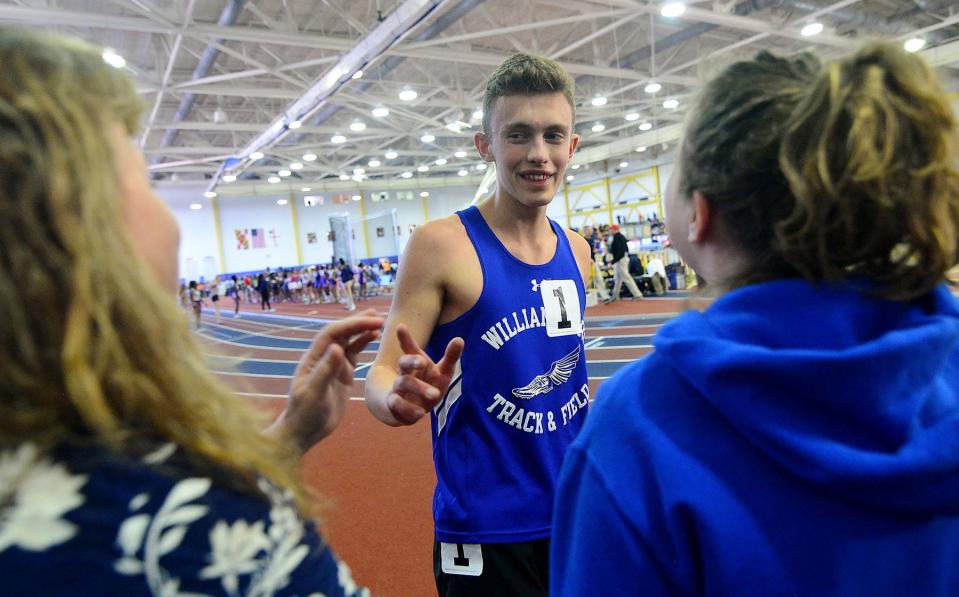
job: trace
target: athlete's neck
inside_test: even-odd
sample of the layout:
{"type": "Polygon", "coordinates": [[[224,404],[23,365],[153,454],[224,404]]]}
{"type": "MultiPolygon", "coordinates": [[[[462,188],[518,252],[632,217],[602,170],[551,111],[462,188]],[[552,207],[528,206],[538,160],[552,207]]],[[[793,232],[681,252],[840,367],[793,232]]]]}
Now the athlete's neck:
{"type": "Polygon", "coordinates": [[[506,209],[502,202],[498,203],[495,197],[480,204],[478,208],[485,221],[500,241],[514,257],[526,263],[537,265],[549,262],[556,251],[558,240],[546,216],[546,207],[531,208],[527,206],[521,206],[525,209],[506,209]]]}
{"type": "Polygon", "coordinates": [[[540,244],[545,241],[551,244],[555,236],[546,216],[547,205],[533,206],[525,205],[508,196],[502,196],[498,193],[491,198],[477,206],[488,224],[501,238],[506,237],[522,243],[540,244]]]}

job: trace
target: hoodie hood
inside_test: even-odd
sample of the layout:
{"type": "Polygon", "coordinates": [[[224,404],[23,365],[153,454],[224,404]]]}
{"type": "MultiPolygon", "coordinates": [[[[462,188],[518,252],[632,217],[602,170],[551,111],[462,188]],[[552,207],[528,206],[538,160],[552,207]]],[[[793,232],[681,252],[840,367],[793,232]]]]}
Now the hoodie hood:
{"type": "Polygon", "coordinates": [[[959,304],[943,285],[919,301],[901,302],[876,299],[843,284],[817,286],[796,279],[752,285],[723,295],[705,313],[688,312],[661,329],[654,342],[657,356],[663,359],[757,448],[786,471],[835,496],[868,507],[924,515],[959,514],[959,304]]]}

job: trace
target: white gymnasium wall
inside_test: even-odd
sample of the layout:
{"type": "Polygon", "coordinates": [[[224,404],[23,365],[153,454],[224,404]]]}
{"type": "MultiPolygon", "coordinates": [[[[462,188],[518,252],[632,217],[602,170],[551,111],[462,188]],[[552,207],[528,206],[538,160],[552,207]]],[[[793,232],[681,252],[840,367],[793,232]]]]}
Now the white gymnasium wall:
{"type": "Polygon", "coordinates": [[[354,223],[354,253],[359,259],[397,254],[392,237],[386,234],[381,238],[376,236],[377,226],[391,226],[390,212],[395,209],[399,232],[397,239],[401,254],[409,238],[413,227],[421,225],[427,220],[447,216],[469,204],[474,194],[473,187],[446,187],[431,189],[429,198],[421,198],[416,190],[413,200],[397,200],[393,190],[388,201],[373,202],[367,194],[362,201],[333,202],[333,193],[313,192],[250,197],[222,196],[216,199],[219,216],[223,253],[222,264],[218,245],[212,200],[202,197],[207,185],[201,184],[193,186],[160,187],[156,191],[170,206],[180,225],[181,233],[180,264],[181,277],[210,276],[216,273],[255,270],[304,264],[329,262],[332,257],[332,245],[328,238],[330,216],[349,214],[354,223]],[[255,248],[248,231],[262,229],[265,235],[263,248],[255,248]],[[364,215],[385,214],[383,220],[369,222],[365,227],[359,220],[364,215]],[[236,230],[247,235],[249,249],[240,248],[236,230]],[[307,207],[303,199],[305,194],[317,197],[315,206],[307,207]],[[300,250],[298,260],[294,231],[294,214],[294,210],[300,250]],[[190,203],[201,203],[201,210],[190,210],[190,203]],[[288,199],[288,206],[277,205],[277,199],[288,199]],[[368,254],[366,233],[370,237],[368,254]]]}
{"type": "Polygon", "coordinates": [[[216,236],[213,213],[210,200],[202,197],[207,185],[203,184],[196,186],[171,188],[157,192],[170,207],[179,224],[181,239],[179,257],[179,275],[181,279],[188,280],[203,278],[209,280],[223,270],[216,236]],[[189,207],[191,203],[200,203],[203,207],[199,210],[193,210],[189,207]]]}
{"type": "MultiPolygon", "coordinates": [[[[181,227],[180,276],[211,276],[219,272],[232,272],[329,262],[332,257],[332,245],[328,239],[330,215],[349,214],[354,223],[354,254],[360,259],[394,254],[392,241],[387,234],[382,239],[376,236],[377,222],[371,222],[365,227],[357,221],[365,214],[388,213],[395,208],[399,229],[398,242],[400,254],[405,248],[413,227],[422,225],[425,221],[445,217],[469,205],[476,190],[470,186],[429,188],[429,198],[421,198],[417,189],[412,200],[396,200],[395,191],[390,191],[390,200],[373,202],[367,192],[361,201],[332,202],[334,193],[311,192],[281,193],[271,196],[217,198],[223,254],[221,261],[211,200],[202,197],[206,184],[194,186],[161,187],[156,191],[171,207],[181,227]],[[248,233],[254,229],[262,229],[265,235],[263,248],[255,248],[248,233]],[[239,248],[236,230],[248,235],[249,249],[239,248]],[[305,207],[303,195],[322,197],[315,206],[305,207]],[[299,257],[294,236],[294,219],[299,241],[299,257]],[[199,210],[191,210],[188,205],[195,202],[204,206],[199,210]],[[277,205],[277,199],[288,199],[289,205],[277,205]],[[365,234],[369,234],[369,254],[367,248],[365,234]],[[309,242],[313,234],[316,242],[309,242]]],[[[569,225],[562,190],[547,209],[547,215],[564,226],[569,225]]],[[[660,165],[660,184],[663,192],[671,170],[671,164],[660,165]]],[[[601,174],[577,177],[576,184],[586,184],[592,178],[601,179],[601,174]]],[[[573,216],[572,225],[578,227],[584,218],[573,216]]],[[[597,223],[609,218],[604,214],[596,214],[597,223]]],[[[616,176],[622,176],[635,169],[631,168],[616,176]]]]}
{"type": "MultiPolygon", "coordinates": [[[[304,264],[329,263],[332,259],[332,243],[329,239],[330,225],[329,221],[331,216],[349,215],[354,220],[361,216],[360,202],[348,201],[340,203],[333,203],[334,193],[312,193],[295,193],[293,203],[296,211],[302,259],[304,264]],[[316,205],[308,208],[304,202],[304,196],[315,197],[316,205]],[[315,242],[310,242],[310,235],[315,235],[315,242]]],[[[354,230],[355,238],[353,239],[354,253],[359,257],[364,245],[363,232],[360,228],[354,230]]]]}
{"type": "Polygon", "coordinates": [[[236,197],[221,197],[218,202],[226,272],[272,269],[298,264],[291,209],[290,205],[277,205],[277,199],[289,199],[288,195],[279,194],[274,196],[236,197]],[[259,244],[254,238],[254,230],[257,238],[263,235],[259,244]]]}

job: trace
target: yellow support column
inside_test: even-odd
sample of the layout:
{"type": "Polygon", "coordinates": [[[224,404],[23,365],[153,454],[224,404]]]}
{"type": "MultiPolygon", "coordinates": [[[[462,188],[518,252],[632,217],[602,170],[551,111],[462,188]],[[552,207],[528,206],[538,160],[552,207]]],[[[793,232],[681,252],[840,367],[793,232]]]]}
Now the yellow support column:
{"type": "Polygon", "coordinates": [[[606,193],[606,197],[607,207],[609,219],[609,223],[611,226],[614,222],[612,200],[610,179],[608,175],[604,178],[604,182],[606,193]]]}
{"type": "Polygon", "coordinates": [[[293,228],[296,257],[298,266],[303,264],[298,226],[298,223],[295,206],[295,198],[294,193],[290,191],[288,203],[290,210],[293,228]]]}
{"type": "Polygon", "coordinates": [[[565,183],[563,187],[563,193],[566,212],[567,228],[572,228],[571,223],[571,218],[569,200],[568,187],[568,183],[565,183]]]}
{"type": "Polygon", "coordinates": [[[424,224],[429,221],[429,213],[428,206],[429,196],[425,196],[427,197],[422,197],[422,204],[424,220],[423,221],[424,224]]]}
{"type": "Polygon", "coordinates": [[[359,205],[361,214],[361,218],[363,218],[363,227],[364,243],[366,258],[371,258],[371,255],[367,222],[365,218],[366,217],[365,206],[365,198],[361,190],[359,192],[360,198],[359,205]]]}
{"type": "Polygon", "coordinates": [[[225,262],[225,255],[223,247],[219,212],[217,199],[213,198],[211,201],[211,206],[213,214],[215,233],[220,261],[220,273],[223,273],[227,271],[227,266],[225,262]]]}
{"type": "Polygon", "coordinates": [[[664,218],[662,199],[660,178],[660,174],[658,166],[653,167],[654,172],[654,176],[656,183],[656,197],[658,213],[660,219],[664,218]]]}

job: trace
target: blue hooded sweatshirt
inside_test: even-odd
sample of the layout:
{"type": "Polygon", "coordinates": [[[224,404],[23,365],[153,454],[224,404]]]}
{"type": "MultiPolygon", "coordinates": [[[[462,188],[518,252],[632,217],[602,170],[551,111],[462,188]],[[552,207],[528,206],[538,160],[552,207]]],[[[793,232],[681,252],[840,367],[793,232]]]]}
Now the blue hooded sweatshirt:
{"type": "Polygon", "coordinates": [[[551,560],[551,593],[558,596],[619,595],[851,596],[864,595],[959,596],[959,305],[944,286],[919,300],[904,303],[872,298],[843,285],[813,285],[796,279],[751,285],[725,294],[703,313],[687,312],[660,330],[655,339],[655,353],[625,368],[604,384],[582,432],[566,457],[557,492],[551,560]]]}

